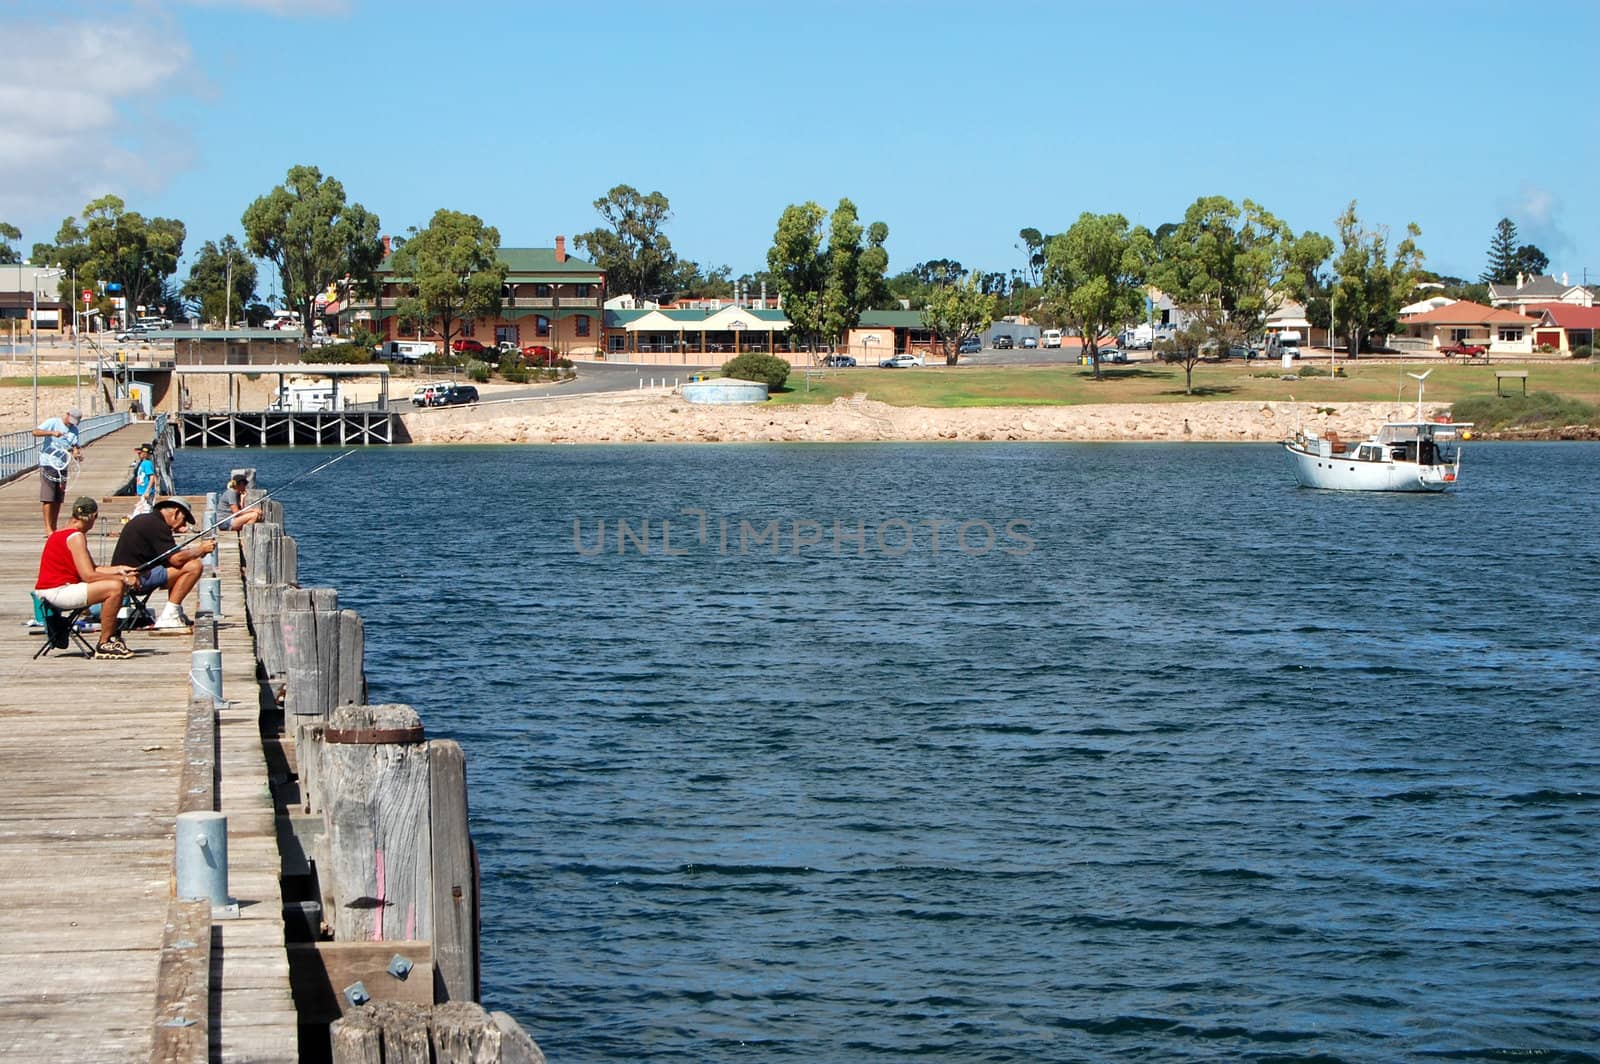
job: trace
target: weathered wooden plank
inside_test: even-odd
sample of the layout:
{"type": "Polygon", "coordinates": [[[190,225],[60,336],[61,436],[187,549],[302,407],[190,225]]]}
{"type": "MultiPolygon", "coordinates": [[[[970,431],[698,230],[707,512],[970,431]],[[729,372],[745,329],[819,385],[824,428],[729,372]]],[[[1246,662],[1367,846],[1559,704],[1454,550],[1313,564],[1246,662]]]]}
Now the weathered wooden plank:
{"type": "Polygon", "coordinates": [[[340,684],[341,624],[335,590],[328,588],[291,589],[284,594],[281,622],[285,655],[285,713],[299,717],[325,717],[338,702],[340,684]]]}
{"type": "Polygon", "coordinates": [[[183,765],[179,781],[178,812],[215,811],[216,742],[217,738],[215,702],[209,697],[189,699],[183,754],[183,765]]]}
{"type": "Polygon", "coordinates": [[[468,794],[464,751],[454,740],[430,740],[428,746],[430,769],[430,831],[432,859],[432,924],[437,972],[436,1001],[474,1001],[478,999],[477,915],[468,813],[468,794]]]}
{"type": "Polygon", "coordinates": [[[493,1021],[502,1034],[499,1059],[502,1064],[546,1064],[545,1055],[535,1041],[515,1019],[503,1011],[496,1011],[490,1014],[493,1021]]]}
{"type": "Polygon", "coordinates": [[[429,760],[424,743],[358,741],[362,738],[422,733],[419,717],[408,705],[338,707],[331,716],[324,737],[323,761],[328,883],[334,901],[330,919],[337,941],[432,938],[431,850],[428,830],[429,760]]]}
{"type": "Polygon", "coordinates": [[[364,671],[364,628],[362,619],[357,611],[345,609],[339,611],[340,628],[339,637],[339,678],[336,705],[367,705],[368,697],[366,679],[364,671]]]}
{"type": "Polygon", "coordinates": [[[331,1052],[333,1064],[384,1064],[382,1049],[382,1029],[374,1015],[374,1010],[368,1006],[349,1012],[330,1027],[331,1052]]]}
{"type": "Polygon", "coordinates": [[[372,1001],[425,1005],[432,1004],[434,973],[431,944],[423,941],[361,942],[326,941],[310,943],[289,943],[287,952],[294,995],[305,1023],[328,1023],[352,1010],[343,991],[359,982],[364,986],[372,1001]],[[397,955],[412,964],[410,970],[398,977],[387,970],[397,955]]]}
{"type": "Polygon", "coordinates": [[[211,934],[210,903],[202,901],[173,900],[170,904],[162,941],[156,987],[153,1044],[150,1059],[154,1064],[204,1064],[208,1060],[211,934]]]}

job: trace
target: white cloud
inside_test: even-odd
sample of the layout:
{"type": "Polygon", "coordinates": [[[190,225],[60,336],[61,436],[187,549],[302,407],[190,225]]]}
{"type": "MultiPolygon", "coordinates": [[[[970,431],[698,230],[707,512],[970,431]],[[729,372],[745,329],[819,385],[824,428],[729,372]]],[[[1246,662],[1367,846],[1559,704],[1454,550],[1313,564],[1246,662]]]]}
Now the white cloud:
{"type": "MultiPolygon", "coordinates": [[[[0,218],[60,217],[77,212],[90,199],[114,188],[125,196],[158,188],[169,160],[155,157],[150,148],[159,140],[162,150],[188,155],[187,145],[170,143],[165,130],[151,130],[126,121],[127,112],[170,90],[190,64],[190,50],[182,40],[136,24],[108,34],[100,21],[85,21],[10,25],[11,39],[29,41],[29,48],[16,50],[0,68],[0,218]]],[[[32,232],[29,239],[50,239],[51,233],[32,232]]]]}
{"type": "Polygon", "coordinates": [[[1502,201],[1503,212],[1517,224],[1520,242],[1535,245],[1551,259],[1551,270],[1559,277],[1561,270],[1558,260],[1561,255],[1573,253],[1576,246],[1565,230],[1562,220],[1564,205],[1554,192],[1530,182],[1524,182],[1515,198],[1502,201]]]}

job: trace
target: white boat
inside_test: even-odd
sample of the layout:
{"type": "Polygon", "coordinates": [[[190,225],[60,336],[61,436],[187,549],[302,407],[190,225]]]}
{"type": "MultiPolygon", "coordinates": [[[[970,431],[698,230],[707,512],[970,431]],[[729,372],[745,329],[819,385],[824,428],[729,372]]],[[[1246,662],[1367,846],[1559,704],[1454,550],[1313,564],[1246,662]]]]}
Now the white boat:
{"type": "Polygon", "coordinates": [[[1348,445],[1332,432],[1322,435],[1301,432],[1283,443],[1296,479],[1301,486],[1335,490],[1409,492],[1443,491],[1457,482],[1460,474],[1462,441],[1470,437],[1471,424],[1445,420],[1429,421],[1422,418],[1422,382],[1431,370],[1421,375],[1409,374],[1419,381],[1416,420],[1386,422],[1377,432],[1357,444],[1348,445]]]}

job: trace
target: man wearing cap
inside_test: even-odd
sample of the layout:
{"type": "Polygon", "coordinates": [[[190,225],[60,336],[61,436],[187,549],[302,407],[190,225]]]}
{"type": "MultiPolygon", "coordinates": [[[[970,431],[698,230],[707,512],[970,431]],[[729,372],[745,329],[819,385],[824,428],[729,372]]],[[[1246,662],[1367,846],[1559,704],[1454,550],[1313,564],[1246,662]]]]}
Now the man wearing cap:
{"type": "Polygon", "coordinates": [[[135,478],[136,495],[139,499],[132,512],[138,514],[150,512],[156,494],[157,484],[153,459],[153,447],[147,443],[137,446],[136,451],[138,457],[135,478]]]}
{"type": "Polygon", "coordinates": [[[60,509],[65,496],[69,462],[74,458],[81,460],[82,454],[77,427],[82,415],[79,409],[69,409],[63,418],[50,418],[33,430],[31,435],[40,439],[38,461],[40,472],[40,497],[47,536],[55,532],[60,509]]]}
{"type": "Polygon", "coordinates": [[[193,514],[185,504],[175,499],[165,499],[155,503],[153,512],[131,517],[123,528],[113,553],[113,564],[134,567],[140,572],[140,591],[165,586],[168,592],[168,600],[154,626],[157,631],[184,630],[193,624],[182,608],[182,601],[202,576],[202,559],[217,547],[214,539],[198,541],[178,550],[175,537],[194,522],[193,514]]]}
{"type": "Polygon", "coordinates": [[[100,639],[94,653],[96,659],[126,659],[134,656],[118,636],[118,616],[124,592],[138,583],[135,569],[125,565],[97,566],[89,554],[86,535],[98,518],[98,504],[91,498],[84,496],[73,501],[69,526],[53,533],[46,539],[35,589],[40,598],[59,610],[69,612],[97,602],[101,605],[100,639]]]}

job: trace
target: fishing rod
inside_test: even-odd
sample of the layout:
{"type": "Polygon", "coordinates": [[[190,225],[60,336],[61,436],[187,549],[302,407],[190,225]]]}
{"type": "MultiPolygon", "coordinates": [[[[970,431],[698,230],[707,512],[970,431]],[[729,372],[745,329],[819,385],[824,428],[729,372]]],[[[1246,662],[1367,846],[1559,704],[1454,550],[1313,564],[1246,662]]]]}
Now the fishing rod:
{"type": "MultiPolygon", "coordinates": [[[[230,523],[238,515],[229,513],[217,522],[138,567],[140,571],[153,567],[172,555],[230,523]]],[[[247,505],[242,507],[241,512],[256,507],[280,492],[307,478],[356,453],[354,448],[320,465],[291,479],[247,505]]]]}

